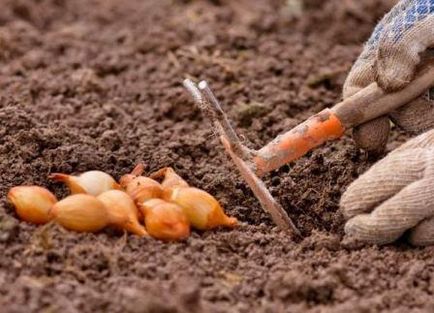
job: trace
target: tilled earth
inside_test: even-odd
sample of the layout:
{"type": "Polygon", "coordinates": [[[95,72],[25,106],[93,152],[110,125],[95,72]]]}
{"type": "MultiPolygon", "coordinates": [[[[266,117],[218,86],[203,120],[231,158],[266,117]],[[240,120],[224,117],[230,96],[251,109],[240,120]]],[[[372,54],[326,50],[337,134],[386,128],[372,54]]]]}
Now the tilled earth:
{"type": "MultiPolygon", "coordinates": [[[[295,241],[275,228],[229,162],[207,121],[193,105],[180,83],[186,77],[208,80],[237,128],[257,148],[314,113],[339,101],[345,76],[375,24],[395,2],[386,0],[305,0],[301,9],[294,0],[284,1],[79,0],[0,0],[0,6],[0,207],[0,307],[2,312],[219,312],[432,312],[434,308],[434,248],[414,248],[402,242],[386,247],[347,247],[341,243],[344,222],[338,207],[339,197],[350,182],[376,161],[355,148],[349,137],[325,146],[267,176],[265,180],[276,198],[285,208],[303,233],[304,239],[295,241]],[[77,234],[53,225],[37,227],[19,221],[4,197],[10,187],[22,184],[37,184],[51,188],[59,198],[67,194],[63,187],[48,181],[47,175],[52,172],[76,173],[93,169],[103,170],[118,178],[142,160],[147,166],[147,172],[171,165],[191,184],[207,190],[220,200],[228,213],[244,222],[238,229],[196,232],[185,242],[168,244],[108,230],[97,234],[77,234]]],[[[395,147],[407,137],[395,130],[388,149],[395,147]]]]}

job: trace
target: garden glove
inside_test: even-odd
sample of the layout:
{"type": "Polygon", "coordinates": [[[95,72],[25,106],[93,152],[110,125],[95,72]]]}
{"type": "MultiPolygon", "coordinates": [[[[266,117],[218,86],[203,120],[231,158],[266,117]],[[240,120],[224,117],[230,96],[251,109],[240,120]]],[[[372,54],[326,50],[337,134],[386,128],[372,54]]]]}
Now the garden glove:
{"type": "Polygon", "coordinates": [[[409,141],[389,154],[351,184],[341,198],[340,206],[347,221],[345,228],[346,237],[360,241],[375,244],[386,244],[394,241],[400,237],[408,230],[408,241],[415,245],[425,245],[434,244],[434,129],[433,129],[409,141]]]}
{"type": "MultiPolygon", "coordinates": [[[[434,0],[401,0],[379,23],[365,46],[363,51],[353,66],[346,80],[343,90],[343,97],[347,98],[373,82],[377,82],[380,87],[389,92],[398,90],[406,86],[413,78],[417,67],[423,58],[432,57],[432,49],[434,45],[434,0]]],[[[390,128],[389,118],[397,125],[411,133],[420,133],[432,128],[434,124],[434,105],[428,93],[386,116],[383,116],[361,125],[353,129],[353,137],[359,147],[368,151],[380,153],[384,151],[390,128]]]]}

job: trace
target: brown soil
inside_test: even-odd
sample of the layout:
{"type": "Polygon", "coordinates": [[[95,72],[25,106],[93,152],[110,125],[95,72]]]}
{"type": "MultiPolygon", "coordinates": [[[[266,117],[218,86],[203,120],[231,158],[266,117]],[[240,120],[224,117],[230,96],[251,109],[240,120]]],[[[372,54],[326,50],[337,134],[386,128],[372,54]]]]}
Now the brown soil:
{"type": "MultiPolygon", "coordinates": [[[[395,2],[384,0],[306,0],[302,14],[289,10],[284,1],[258,1],[82,0],[2,0],[0,14],[0,153],[1,204],[0,227],[0,305],[2,312],[321,312],[432,311],[434,307],[434,248],[417,249],[401,243],[385,247],[347,247],[341,244],[343,220],[338,209],[339,198],[346,186],[375,161],[356,149],[349,137],[318,149],[300,160],[266,177],[267,184],[303,232],[304,239],[296,242],[276,229],[228,161],[212,132],[181,86],[182,79],[188,77],[208,79],[237,128],[257,147],[311,115],[339,100],[343,79],[377,21],[395,2]],[[79,172],[92,169],[104,170],[119,178],[139,161],[145,161],[148,172],[171,165],[193,185],[206,189],[224,203],[227,212],[246,223],[237,229],[195,233],[185,242],[169,244],[108,231],[98,234],[77,234],[53,225],[37,227],[18,221],[4,197],[10,187],[22,184],[38,184],[49,187],[60,197],[66,194],[65,189],[46,180],[50,172],[79,172]]],[[[406,138],[395,130],[390,149],[406,138]]]]}

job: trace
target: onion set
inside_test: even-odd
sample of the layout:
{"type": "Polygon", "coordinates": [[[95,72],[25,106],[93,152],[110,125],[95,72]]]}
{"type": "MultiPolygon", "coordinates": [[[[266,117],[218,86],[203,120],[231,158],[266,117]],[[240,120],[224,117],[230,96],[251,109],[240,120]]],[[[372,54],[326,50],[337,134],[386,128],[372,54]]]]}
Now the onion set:
{"type": "Polygon", "coordinates": [[[76,176],[56,172],[48,177],[52,180],[66,184],[72,194],[59,201],[55,195],[45,188],[37,186],[19,186],[11,188],[7,196],[8,200],[15,208],[17,215],[24,221],[35,224],[43,224],[53,221],[67,229],[79,232],[97,232],[109,227],[126,231],[141,237],[150,236],[165,241],[172,241],[185,240],[190,234],[190,227],[200,230],[209,230],[218,227],[235,227],[238,223],[236,218],[227,216],[220,204],[213,196],[203,190],[191,186],[169,166],[152,173],[149,177],[143,176],[144,164],[138,164],[132,172],[121,177],[119,183],[109,174],[99,171],[89,171],[76,176]]]}

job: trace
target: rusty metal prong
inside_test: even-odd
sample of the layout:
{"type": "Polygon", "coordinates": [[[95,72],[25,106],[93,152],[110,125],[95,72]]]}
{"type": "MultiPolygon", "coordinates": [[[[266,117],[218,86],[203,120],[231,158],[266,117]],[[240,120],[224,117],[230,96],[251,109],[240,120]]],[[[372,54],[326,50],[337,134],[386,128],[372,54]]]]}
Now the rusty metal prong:
{"type": "Polygon", "coordinates": [[[223,111],[219,102],[210,88],[207,82],[203,80],[198,85],[199,90],[202,91],[211,106],[211,108],[214,112],[216,117],[220,123],[219,123],[226,137],[229,142],[232,149],[235,154],[244,159],[249,159],[248,153],[249,149],[244,146],[238,136],[231,124],[225,112],[223,111]]]}
{"type": "Polygon", "coordinates": [[[301,237],[301,234],[287,213],[283,208],[273,197],[266,187],[263,181],[259,179],[246,163],[234,153],[226,137],[222,136],[221,139],[227,153],[229,154],[244,180],[249,186],[260,203],[265,212],[269,214],[274,222],[281,230],[291,232],[296,237],[301,237]]]}
{"type": "Polygon", "coordinates": [[[185,79],[183,82],[183,85],[191,95],[196,105],[202,112],[206,117],[210,119],[221,135],[224,135],[221,133],[221,127],[218,127],[218,120],[215,115],[213,110],[212,110],[211,106],[208,102],[204,97],[201,92],[193,81],[189,79],[185,79]]]}
{"type": "Polygon", "coordinates": [[[183,86],[187,89],[193,98],[194,102],[198,105],[202,105],[203,101],[203,97],[201,93],[193,81],[189,79],[185,79],[183,82],[183,86]]]}
{"type": "Polygon", "coordinates": [[[275,201],[263,182],[256,176],[250,167],[248,162],[244,162],[247,160],[249,161],[250,151],[242,145],[239,138],[235,132],[217,100],[205,81],[200,82],[199,89],[193,81],[187,79],[182,83],[192,96],[196,104],[202,111],[213,123],[219,134],[225,149],[232,159],[244,179],[250,187],[266,212],[268,212],[275,223],[281,230],[292,232],[296,236],[300,236],[300,232],[296,227],[281,205],[275,201]],[[201,91],[206,95],[204,96],[201,91]]]}

